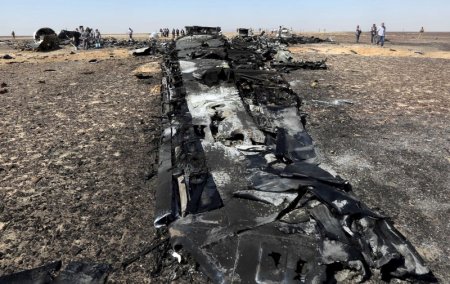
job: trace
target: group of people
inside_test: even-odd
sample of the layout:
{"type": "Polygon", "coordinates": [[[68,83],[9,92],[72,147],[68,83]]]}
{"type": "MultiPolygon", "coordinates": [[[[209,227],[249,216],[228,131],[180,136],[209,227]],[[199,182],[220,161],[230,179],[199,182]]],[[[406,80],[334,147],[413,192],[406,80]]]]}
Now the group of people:
{"type": "Polygon", "coordinates": [[[76,32],[79,32],[73,36],[73,44],[77,50],[80,45],[81,42],[82,49],[86,50],[90,48],[93,43],[95,48],[100,48],[101,46],[101,34],[99,30],[97,29],[93,29],[88,27],[84,28],[84,26],[79,26],[79,28],[76,28],[76,32]]]}
{"type": "MultiPolygon", "coordinates": [[[[374,23],[370,30],[371,39],[371,43],[374,44],[380,45],[382,48],[384,45],[386,32],[386,28],[384,23],[381,23],[381,25],[377,27],[374,23]]],[[[360,38],[362,31],[359,25],[357,25],[355,34],[356,38],[356,43],[359,43],[360,38]]]]}
{"type": "MultiPolygon", "coordinates": [[[[178,29],[172,29],[171,35],[172,33],[172,38],[179,37],[180,35],[183,36],[185,35],[185,33],[184,29],[181,29],[181,30],[177,28],[178,29]]],[[[160,31],[161,36],[164,37],[169,37],[170,35],[170,29],[166,28],[161,28],[160,31]]]]}

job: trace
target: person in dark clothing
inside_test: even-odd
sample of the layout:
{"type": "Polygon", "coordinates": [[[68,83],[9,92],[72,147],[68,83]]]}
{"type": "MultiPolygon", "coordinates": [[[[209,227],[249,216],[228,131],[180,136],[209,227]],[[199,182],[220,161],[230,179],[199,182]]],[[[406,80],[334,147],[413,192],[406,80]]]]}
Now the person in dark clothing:
{"type": "Polygon", "coordinates": [[[78,32],[73,34],[73,40],[72,38],[73,44],[75,46],[75,50],[78,50],[79,44],[80,46],[80,41],[81,33],[78,32]]]}
{"type": "Polygon", "coordinates": [[[176,38],[175,37],[176,32],[175,29],[172,29],[172,38],[176,38]]]}
{"type": "Polygon", "coordinates": [[[374,44],[376,43],[377,29],[376,24],[372,24],[374,25],[372,26],[370,31],[371,39],[371,43],[374,44]]]}
{"type": "Polygon", "coordinates": [[[355,34],[356,36],[356,43],[359,43],[360,36],[362,32],[359,25],[357,25],[355,34]]]}
{"type": "Polygon", "coordinates": [[[419,32],[418,40],[419,39],[420,39],[424,33],[424,27],[422,26],[419,32]]]}
{"type": "Polygon", "coordinates": [[[11,35],[13,38],[14,41],[16,37],[16,36],[14,31],[12,31],[11,35]]]}
{"type": "Polygon", "coordinates": [[[176,29],[176,37],[179,37],[180,33],[179,29],[176,29]]]}
{"type": "Polygon", "coordinates": [[[133,41],[133,30],[130,28],[129,27],[128,33],[129,37],[129,41],[133,41]]]}
{"type": "Polygon", "coordinates": [[[82,46],[84,50],[87,50],[89,48],[90,32],[87,27],[81,34],[82,46]]]}

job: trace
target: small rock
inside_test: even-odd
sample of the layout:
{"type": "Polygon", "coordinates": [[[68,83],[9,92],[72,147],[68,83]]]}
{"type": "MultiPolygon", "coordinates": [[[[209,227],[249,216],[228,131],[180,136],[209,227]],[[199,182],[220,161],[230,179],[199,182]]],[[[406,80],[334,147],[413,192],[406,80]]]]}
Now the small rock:
{"type": "Polygon", "coordinates": [[[0,231],[4,230],[4,229],[7,225],[9,223],[1,222],[0,223],[0,231]]]}
{"type": "Polygon", "coordinates": [[[1,89],[0,92],[0,94],[4,94],[8,93],[8,90],[6,89],[1,89]]]}
{"type": "Polygon", "coordinates": [[[97,59],[92,59],[87,62],[91,63],[97,63],[98,62],[97,59]]]}
{"type": "Polygon", "coordinates": [[[71,252],[73,256],[75,256],[79,254],[80,254],[83,249],[77,246],[73,246],[71,249],[71,252]]]}
{"type": "Polygon", "coordinates": [[[41,176],[37,176],[33,178],[32,179],[32,184],[35,185],[38,183],[42,180],[42,177],[41,176]]]}
{"type": "Polygon", "coordinates": [[[0,87],[3,88],[7,87],[7,84],[3,82],[4,83],[1,83],[0,87]]]}
{"type": "Polygon", "coordinates": [[[6,59],[8,60],[9,59],[15,59],[13,57],[7,54],[6,54],[1,58],[6,59]]]}
{"type": "Polygon", "coordinates": [[[39,80],[38,83],[43,84],[47,83],[46,82],[45,80],[39,80]]]}
{"type": "Polygon", "coordinates": [[[317,88],[318,86],[318,80],[315,80],[309,85],[313,88],[317,88]]]}

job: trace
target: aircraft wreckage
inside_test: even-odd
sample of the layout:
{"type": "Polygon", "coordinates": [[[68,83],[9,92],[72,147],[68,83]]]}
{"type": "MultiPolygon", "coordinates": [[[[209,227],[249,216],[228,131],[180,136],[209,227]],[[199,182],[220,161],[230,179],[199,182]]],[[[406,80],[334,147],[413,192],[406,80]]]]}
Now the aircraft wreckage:
{"type": "Polygon", "coordinates": [[[338,176],[334,176],[320,167],[311,138],[305,128],[306,120],[301,110],[301,101],[283,78],[279,64],[306,65],[288,60],[274,60],[280,52],[285,53],[278,42],[262,37],[239,37],[229,42],[219,34],[219,28],[191,27],[188,35],[177,40],[165,55],[162,67],[164,75],[162,85],[163,130],[160,149],[155,227],[168,226],[172,246],[177,251],[187,252],[194,257],[204,272],[216,283],[317,283],[339,281],[358,282],[372,279],[389,280],[393,278],[434,281],[432,275],[415,249],[394,227],[387,217],[363,204],[352,192],[350,183],[338,176]]]}
{"type": "MultiPolygon", "coordinates": [[[[179,260],[188,257],[200,265],[200,269],[215,283],[349,283],[369,281],[379,282],[400,279],[428,283],[436,280],[412,245],[394,227],[388,217],[364,205],[353,193],[349,182],[321,168],[311,138],[306,129],[306,114],[301,111],[301,100],[281,74],[296,69],[326,69],[326,62],[296,62],[282,44],[287,42],[304,43],[321,41],[315,38],[273,38],[249,35],[247,29],[240,29],[240,36],[229,41],[220,34],[220,27],[186,27],[187,35],[164,47],[162,69],[162,132],[159,150],[158,182],[154,224],[163,234],[168,231],[172,255],[179,260]]],[[[62,262],[58,261],[44,266],[0,277],[0,283],[82,283],[104,283],[111,268],[108,264],[72,262],[61,272],[62,262]]],[[[148,50],[134,50],[133,55],[149,54],[148,50]]],[[[139,257],[123,262],[123,267],[139,257]]]]}

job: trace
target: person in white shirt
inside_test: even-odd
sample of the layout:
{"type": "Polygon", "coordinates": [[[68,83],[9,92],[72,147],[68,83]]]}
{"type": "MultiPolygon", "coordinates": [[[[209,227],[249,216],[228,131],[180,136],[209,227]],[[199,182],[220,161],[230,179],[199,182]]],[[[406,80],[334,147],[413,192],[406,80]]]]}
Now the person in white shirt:
{"type": "Polygon", "coordinates": [[[133,31],[130,27],[128,30],[129,41],[133,41],[133,31]]]}
{"type": "Polygon", "coordinates": [[[380,27],[378,29],[378,38],[377,45],[380,44],[382,48],[384,46],[385,38],[386,28],[383,22],[380,27]]]}

